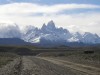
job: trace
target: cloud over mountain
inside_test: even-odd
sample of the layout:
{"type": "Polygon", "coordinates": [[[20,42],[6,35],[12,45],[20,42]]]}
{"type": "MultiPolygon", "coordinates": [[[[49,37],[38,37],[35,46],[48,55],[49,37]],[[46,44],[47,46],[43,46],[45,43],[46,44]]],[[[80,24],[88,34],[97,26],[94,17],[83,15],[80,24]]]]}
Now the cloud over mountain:
{"type": "Polygon", "coordinates": [[[58,27],[62,27],[67,28],[71,31],[74,32],[81,31],[85,31],[99,34],[100,36],[100,30],[99,32],[100,24],[99,26],[100,22],[100,12],[98,10],[100,9],[100,5],[92,4],[80,4],[76,3],[66,4],[68,3],[62,4],[63,3],[59,4],[48,5],[44,4],[44,5],[33,3],[27,3],[23,2],[19,3],[17,2],[13,2],[15,3],[4,4],[0,5],[0,23],[2,22],[6,23],[11,22],[9,23],[13,22],[16,23],[22,27],[23,29],[23,26],[28,25],[33,25],[33,23],[37,27],[41,28],[43,23],[46,22],[46,24],[49,20],[53,19],[55,22],[57,26],[58,27]]]}
{"type": "Polygon", "coordinates": [[[63,45],[67,45],[71,43],[74,44],[72,43],[76,43],[80,45],[80,43],[85,44],[91,44],[89,45],[94,44],[100,44],[100,38],[97,34],[93,34],[89,32],[85,32],[84,34],[79,33],[81,32],[72,33],[68,30],[61,27],[60,28],[56,27],[55,23],[53,22],[55,21],[52,21],[48,22],[48,24],[43,24],[43,25],[40,29],[36,27],[29,25],[23,29],[25,31],[20,30],[17,24],[7,24],[9,25],[2,23],[4,24],[0,24],[1,25],[3,26],[0,28],[1,35],[0,33],[0,38],[18,38],[23,40],[27,42],[30,42],[31,43],[40,45],[45,46],[56,46],[63,45]]]}

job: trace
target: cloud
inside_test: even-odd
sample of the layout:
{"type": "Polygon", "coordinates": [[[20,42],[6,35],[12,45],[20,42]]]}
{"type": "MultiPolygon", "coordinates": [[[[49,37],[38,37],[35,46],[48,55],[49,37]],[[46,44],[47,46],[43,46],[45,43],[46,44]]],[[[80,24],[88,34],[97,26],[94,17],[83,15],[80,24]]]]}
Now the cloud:
{"type": "Polygon", "coordinates": [[[42,24],[46,22],[46,23],[51,20],[55,20],[53,21],[55,22],[57,27],[62,27],[67,28],[71,31],[73,32],[78,31],[85,31],[89,32],[96,33],[100,34],[100,13],[95,11],[96,12],[88,12],[72,14],[63,14],[59,13],[67,10],[68,11],[75,9],[74,10],[74,12],[76,8],[77,10],[82,9],[100,9],[100,6],[99,5],[85,4],[63,4],[49,5],[51,6],[47,5],[42,5],[30,3],[12,3],[10,4],[0,5],[0,22],[14,22],[18,24],[19,24],[20,27],[22,27],[26,25],[33,25],[40,28],[42,25],[42,24]],[[42,15],[37,15],[35,14],[39,14],[42,13],[42,15]],[[60,14],[57,14],[58,13],[60,14]]]}
{"type": "MultiPolygon", "coordinates": [[[[52,14],[61,12],[65,10],[81,9],[91,9],[100,8],[100,6],[99,5],[85,4],[63,4],[49,5],[41,5],[30,3],[12,3],[10,4],[0,5],[0,14],[27,14],[31,13],[36,14],[34,13],[38,14],[37,13],[49,14],[53,13],[52,14]]],[[[11,1],[13,0],[8,0],[11,1]]]]}

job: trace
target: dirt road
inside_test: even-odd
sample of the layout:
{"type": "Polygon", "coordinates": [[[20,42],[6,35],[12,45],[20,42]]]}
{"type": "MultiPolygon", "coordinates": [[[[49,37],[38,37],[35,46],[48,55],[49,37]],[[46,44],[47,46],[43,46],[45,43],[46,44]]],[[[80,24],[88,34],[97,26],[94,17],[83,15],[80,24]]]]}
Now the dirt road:
{"type": "Polygon", "coordinates": [[[51,58],[36,57],[32,56],[23,56],[23,57],[16,61],[10,63],[8,67],[6,65],[4,68],[0,69],[0,75],[100,75],[100,70],[97,68],[83,65],[77,64],[70,62],[62,60],[51,58]],[[7,72],[7,69],[9,69],[9,72],[7,72]]]}
{"type": "MultiPolygon", "coordinates": [[[[86,75],[87,74],[61,65],[59,65],[55,63],[43,59],[41,58],[38,58],[38,57],[24,57],[26,59],[27,58],[27,60],[30,60],[31,62],[30,64],[31,64],[30,66],[31,66],[31,74],[30,75],[34,74],[34,75],[86,75]],[[31,63],[32,63],[32,64],[31,63]]],[[[30,69],[30,67],[27,68],[27,69],[30,69]]],[[[24,69],[25,70],[26,68],[24,69]]],[[[26,65],[27,65],[27,64],[26,65]]],[[[25,71],[24,71],[25,72],[25,71]]],[[[26,73],[27,73],[27,72],[26,73]]]]}
{"type": "Polygon", "coordinates": [[[100,68],[90,66],[81,64],[79,64],[67,61],[59,59],[51,58],[46,58],[48,57],[42,58],[44,57],[41,58],[40,56],[40,59],[43,59],[53,63],[56,64],[63,66],[68,67],[75,70],[86,73],[86,74],[93,75],[100,75],[100,68]]]}

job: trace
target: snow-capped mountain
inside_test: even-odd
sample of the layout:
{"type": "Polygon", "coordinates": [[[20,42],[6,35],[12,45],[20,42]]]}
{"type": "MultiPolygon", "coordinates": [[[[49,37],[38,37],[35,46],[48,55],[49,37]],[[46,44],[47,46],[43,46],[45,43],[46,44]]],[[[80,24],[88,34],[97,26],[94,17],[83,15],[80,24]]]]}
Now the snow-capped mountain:
{"type": "Polygon", "coordinates": [[[43,24],[43,25],[40,29],[31,25],[29,25],[25,27],[24,28],[23,30],[25,31],[21,31],[19,27],[17,26],[19,25],[13,24],[5,24],[7,23],[0,24],[0,38],[19,38],[27,42],[28,42],[41,45],[46,45],[44,46],[49,45],[54,45],[52,46],[57,45],[67,45],[69,43],[77,43],[92,44],[99,44],[100,42],[100,38],[97,34],[93,34],[88,32],[83,33],[85,34],[78,33],[80,32],[72,33],[70,32],[66,29],[61,28],[63,27],[57,28],[54,22],[53,21],[49,21],[47,25],[45,24],[43,24]]]}
{"type": "Polygon", "coordinates": [[[40,29],[33,27],[34,28],[30,27],[32,28],[28,27],[26,28],[29,28],[26,34],[24,34],[24,37],[23,37],[25,41],[33,43],[45,43],[45,45],[48,41],[48,45],[50,43],[56,43],[54,44],[60,43],[64,43],[68,41],[66,40],[72,37],[72,36],[68,30],[66,29],[60,28],[56,28],[54,23],[55,22],[51,21],[46,25],[47,24],[43,24],[42,28],[40,29]]]}
{"type": "Polygon", "coordinates": [[[100,43],[100,38],[97,34],[93,34],[89,32],[85,32],[84,34],[79,34],[81,33],[77,32],[73,34],[73,37],[69,39],[71,43],[72,42],[75,42],[73,41],[77,42],[81,42],[87,44],[95,44],[100,43]]]}
{"type": "Polygon", "coordinates": [[[100,38],[97,34],[93,34],[88,32],[84,32],[86,33],[82,36],[82,40],[81,41],[85,43],[90,43],[95,44],[96,43],[100,43],[100,38]]]}
{"type": "Polygon", "coordinates": [[[26,41],[27,42],[36,43],[40,41],[38,39],[40,35],[39,29],[33,26],[26,26],[25,31],[26,32],[22,33],[22,39],[26,41]]]}

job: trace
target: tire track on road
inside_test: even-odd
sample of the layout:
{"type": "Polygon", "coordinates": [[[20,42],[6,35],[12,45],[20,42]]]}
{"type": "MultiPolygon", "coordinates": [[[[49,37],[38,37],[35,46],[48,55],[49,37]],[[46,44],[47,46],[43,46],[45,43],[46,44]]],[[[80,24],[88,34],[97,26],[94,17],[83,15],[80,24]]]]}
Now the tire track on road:
{"type": "Polygon", "coordinates": [[[63,66],[68,67],[75,70],[85,73],[91,75],[100,75],[100,68],[93,67],[80,64],[73,63],[71,62],[58,59],[53,58],[41,57],[37,57],[44,60],[46,60],[55,64],[57,64],[63,66]]]}
{"type": "Polygon", "coordinates": [[[86,73],[80,72],[73,69],[71,69],[67,67],[54,63],[53,63],[50,61],[46,60],[36,57],[30,57],[29,59],[33,61],[38,67],[40,70],[39,69],[39,74],[37,75],[88,75],[86,73]]]}

